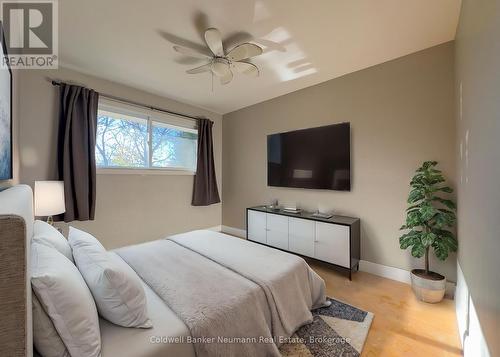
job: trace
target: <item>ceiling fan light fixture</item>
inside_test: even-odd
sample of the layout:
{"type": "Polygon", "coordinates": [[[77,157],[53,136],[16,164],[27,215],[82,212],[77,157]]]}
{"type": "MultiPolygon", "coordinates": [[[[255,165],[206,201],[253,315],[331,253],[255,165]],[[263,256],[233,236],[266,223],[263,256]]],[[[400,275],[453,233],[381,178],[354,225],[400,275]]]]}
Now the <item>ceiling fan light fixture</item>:
{"type": "Polygon", "coordinates": [[[211,68],[212,72],[217,76],[221,77],[225,75],[230,68],[229,62],[226,60],[222,58],[215,58],[212,63],[211,68]]]}
{"type": "Polygon", "coordinates": [[[218,29],[214,28],[210,28],[205,31],[205,41],[212,54],[207,56],[202,52],[189,48],[178,46],[173,47],[176,52],[196,58],[206,58],[211,59],[210,63],[185,71],[189,74],[195,74],[210,71],[215,75],[220,78],[221,84],[225,85],[231,82],[233,78],[232,68],[238,72],[247,75],[256,77],[259,76],[259,69],[254,64],[244,61],[253,57],[261,55],[263,52],[262,48],[255,44],[251,43],[243,43],[233,48],[227,54],[224,50],[221,35],[218,29]]]}

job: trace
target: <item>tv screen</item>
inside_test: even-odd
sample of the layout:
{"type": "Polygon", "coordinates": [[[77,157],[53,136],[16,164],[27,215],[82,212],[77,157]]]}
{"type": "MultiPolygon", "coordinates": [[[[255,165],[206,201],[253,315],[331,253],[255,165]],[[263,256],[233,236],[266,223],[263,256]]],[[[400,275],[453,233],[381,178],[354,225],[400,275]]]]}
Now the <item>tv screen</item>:
{"type": "Polygon", "coordinates": [[[350,123],[345,123],[269,135],[267,139],[268,167],[268,186],[337,190],[344,191],[350,191],[350,123]]]}

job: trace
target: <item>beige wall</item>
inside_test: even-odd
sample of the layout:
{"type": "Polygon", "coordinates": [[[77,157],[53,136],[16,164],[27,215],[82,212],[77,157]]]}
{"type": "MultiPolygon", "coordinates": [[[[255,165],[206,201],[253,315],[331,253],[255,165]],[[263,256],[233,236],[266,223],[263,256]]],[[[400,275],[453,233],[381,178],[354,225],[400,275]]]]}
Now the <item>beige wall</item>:
{"type": "Polygon", "coordinates": [[[500,58],[500,5],[499,1],[481,0],[465,0],[463,4],[456,42],[456,59],[457,127],[458,187],[459,207],[458,216],[459,262],[463,272],[492,356],[500,356],[500,280],[499,276],[500,232],[500,58]]]}
{"type": "MultiPolygon", "coordinates": [[[[362,224],[361,256],[364,260],[405,269],[424,262],[414,262],[409,252],[400,250],[398,242],[399,228],[403,222],[410,179],[416,168],[425,160],[437,160],[454,187],[455,181],[454,73],[453,42],[442,45],[258,104],[226,115],[223,120],[223,196],[223,225],[245,229],[245,207],[267,203],[274,198],[284,201],[296,201],[304,208],[314,210],[319,203],[334,210],[339,214],[360,217],[362,224]],[[284,131],[325,125],[345,121],[351,122],[352,138],[352,192],[343,192],[267,187],[266,160],[266,135],[284,131]]],[[[432,268],[444,274],[451,280],[456,279],[456,264],[453,256],[445,263],[432,264],[432,268]]]]}
{"type": "MultiPolygon", "coordinates": [[[[111,175],[97,174],[97,185],[96,219],[92,222],[74,222],[75,227],[81,227],[95,234],[107,248],[111,248],[160,238],[170,234],[201,228],[217,226],[221,224],[221,204],[213,205],[209,207],[194,207],[190,205],[192,192],[193,176],[163,175],[111,175]]],[[[54,71],[25,70],[20,73],[19,88],[22,94],[20,98],[20,145],[21,149],[20,182],[32,185],[35,180],[57,179],[56,142],[58,115],[58,89],[48,81],[48,77],[55,79],[86,85],[100,92],[171,110],[194,115],[203,115],[215,121],[214,132],[215,160],[219,187],[221,183],[221,171],[222,127],[220,115],[114,83],[65,69],[54,71]]]]}

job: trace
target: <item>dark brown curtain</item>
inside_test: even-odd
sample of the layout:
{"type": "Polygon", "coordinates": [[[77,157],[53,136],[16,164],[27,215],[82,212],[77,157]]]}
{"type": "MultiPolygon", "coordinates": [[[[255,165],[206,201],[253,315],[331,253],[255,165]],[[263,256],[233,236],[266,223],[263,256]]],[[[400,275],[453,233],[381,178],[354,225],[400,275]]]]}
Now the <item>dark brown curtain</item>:
{"type": "Polygon", "coordinates": [[[194,178],[194,184],[192,202],[192,206],[206,206],[220,202],[216,179],[215,170],[213,150],[212,130],[213,122],[207,119],[198,119],[198,138],[197,161],[197,167],[196,174],[194,178]]]}
{"type": "Polygon", "coordinates": [[[95,151],[98,101],[98,93],[91,89],[62,83],[60,87],[60,112],[58,150],[58,158],[59,178],[64,181],[66,211],[63,216],[65,222],[76,221],[94,220],[96,193],[96,174],[95,151]]]}

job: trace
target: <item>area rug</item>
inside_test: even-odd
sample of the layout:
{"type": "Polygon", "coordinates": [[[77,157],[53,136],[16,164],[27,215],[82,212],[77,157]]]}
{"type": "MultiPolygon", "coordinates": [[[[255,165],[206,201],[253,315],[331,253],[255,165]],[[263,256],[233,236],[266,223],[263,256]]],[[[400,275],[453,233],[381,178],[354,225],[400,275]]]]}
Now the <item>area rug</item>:
{"type": "Polygon", "coordinates": [[[288,343],[282,345],[280,348],[282,355],[288,357],[344,357],[359,356],[363,348],[374,315],[368,312],[334,299],[328,298],[331,303],[329,307],[321,308],[313,311],[313,322],[300,328],[290,339],[288,343]]]}

